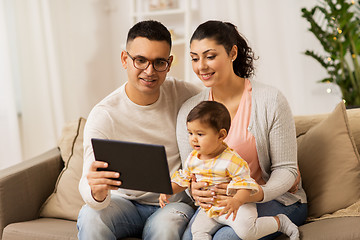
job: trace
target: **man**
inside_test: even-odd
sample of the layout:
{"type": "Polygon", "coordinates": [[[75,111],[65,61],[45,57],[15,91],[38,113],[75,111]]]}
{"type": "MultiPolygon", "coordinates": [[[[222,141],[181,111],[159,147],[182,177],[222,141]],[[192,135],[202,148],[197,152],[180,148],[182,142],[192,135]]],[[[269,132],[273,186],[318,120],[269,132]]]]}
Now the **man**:
{"type": "Polygon", "coordinates": [[[78,221],[79,239],[120,239],[126,237],[139,237],[145,239],[180,239],[185,228],[193,213],[192,207],[184,202],[191,202],[185,193],[173,197],[172,203],[161,209],[158,204],[159,194],[121,189],[121,182],[109,179],[119,177],[119,173],[95,170],[108,167],[105,162],[95,161],[91,144],[91,138],[97,138],[121,140],[164,145],[166,150],[170,174],[179,169],[181,163],[178,151],[175,131],[177,112],[184,101],[196,94],[199,90],[192,84],[165,78],[170,69],[173,58],[170,54],[171,46],[171,37],[169,32],[161,23],[154,21],[144,21],[136,24],[129,30],[126,48],[121,54],[122,65],[127,71],[128,81],[96,105],[89,115],[84,132],[84,161],[83,174],[79,186],[80,192],[86,204],[80,211],[78,221]]]}

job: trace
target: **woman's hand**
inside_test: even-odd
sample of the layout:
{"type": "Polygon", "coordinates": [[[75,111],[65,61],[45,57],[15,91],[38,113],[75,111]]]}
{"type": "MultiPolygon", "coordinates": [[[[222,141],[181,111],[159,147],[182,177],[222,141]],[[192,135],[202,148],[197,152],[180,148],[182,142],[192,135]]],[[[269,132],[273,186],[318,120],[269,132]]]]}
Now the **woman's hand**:
{"type": "Polygon", "coordinates": [[[90,185],[91,191],[93,197],[96,201],[101,202],[105,200],[108,194],[109,189],[110,190],[117,190],[118,188],[121,184],[121,182],[116,180],[110,179],[111,178],[119,178],[120,174],[116,172],[104,171],[97,171],[98,168],[107,168],[108,164],[105,162],[98,161],[94,161],[91,165],[87,176],[88,184],[90,185]]]}
{"type": "Polygon", "coordinates": [[[229,183],[223,183],[215,185],[212,187],[211,188],[216,194],[217,195],[223,196],[227,196],[227,187],[229,183]]]}
{"type": "Polygon", "coordinates": [[[200,182],[192,181],[191,184],[191,193],[195,202],[195,204],[205,209],[207,209],[211,207],[214,200],[215,192],[214,192],[210,190],[203,190],[206,189],[208,187],[208,183],[204,182],[200,182]]]}
{"type": "Polygon", "coordinates": [[[211,187],[210,189],[206,189],[208,188],[208,183],[204,182],[196,182],[195,174],[194,176],[193,174],[191,185],[191,193],[196,204],[206,209],[211,207],[213,203],[215,198],[222,200],[229,198],[230,197],[226,196],[226,191],[228,183],[219,184],[211,187]]]}

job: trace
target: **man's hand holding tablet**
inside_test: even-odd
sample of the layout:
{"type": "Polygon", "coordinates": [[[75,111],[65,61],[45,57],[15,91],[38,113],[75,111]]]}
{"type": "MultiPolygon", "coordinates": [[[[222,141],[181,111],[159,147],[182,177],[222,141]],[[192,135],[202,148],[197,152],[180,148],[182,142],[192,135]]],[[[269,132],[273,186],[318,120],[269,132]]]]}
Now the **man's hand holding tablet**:
{"type": "Polygon", "coordinates": [[[101,202],[105,200],[108,194],[109,190],[117,190],[121,184],[121,181],[113,179],[117,179],[121,176],[118,172],[108,171],[98,171],[98,169],[104,169],[108,168],[108,164],[107,162],[99,161],[95,161],[91,164],[89,172],[87,176],[87,179],[90,186],[92,195],[95,200],[99,202],[101,202]]]}

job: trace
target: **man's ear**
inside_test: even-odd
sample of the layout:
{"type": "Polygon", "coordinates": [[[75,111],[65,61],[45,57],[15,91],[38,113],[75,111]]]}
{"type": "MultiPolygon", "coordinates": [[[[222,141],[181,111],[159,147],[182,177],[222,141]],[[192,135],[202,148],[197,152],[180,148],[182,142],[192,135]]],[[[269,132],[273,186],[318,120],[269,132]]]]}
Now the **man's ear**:
{"type": "Polygon", "coordinates": [[[124,49],[121,53],[121,58],[122,66],[125,68],[123,69],[127,69],[127,64],[128,56],[125,50],[124,49]]]}
{"type": "Polygon", "coordinates": [[[222,128],[224,129],[220,129],[219,134],[219,140],[223,141],[227,136],[227,132],[226,129],[222,128]]]}
{"type": "Polygon", "coordinates": [[[168,61],[169,62],[169,66],[167,70],[167,72],[169,72],[173,61],[173,57],[174,58],[171,54],[168,61]]]}

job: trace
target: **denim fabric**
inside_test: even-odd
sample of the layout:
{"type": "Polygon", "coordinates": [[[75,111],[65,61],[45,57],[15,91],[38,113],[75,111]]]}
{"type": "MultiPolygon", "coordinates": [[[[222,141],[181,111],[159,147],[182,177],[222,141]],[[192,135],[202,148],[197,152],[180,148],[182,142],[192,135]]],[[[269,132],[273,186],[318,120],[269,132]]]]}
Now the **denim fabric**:
{"type": "Polygon", "coordinates": [[[81,240],[96,240],[101,239],[114,240],[129,237],[136,237],[146,239],[180,239],[182,234],[193,214],[194,210],[188,205],[184,203],[171,203],[163,208],[156,206],[140,204],[135,201],[131,201],[118,196],[112,196],[110,204],[107,208],[100,210],[95,210],[85,204],[80,211],[77,224],[79,232],[77,237],[81,240]]]}

